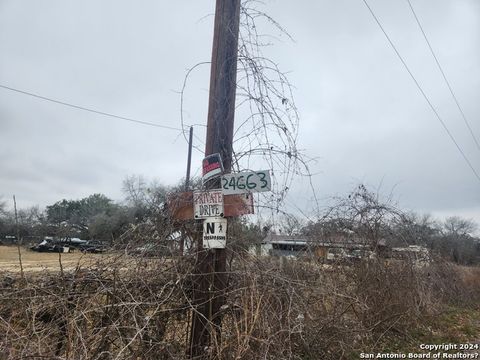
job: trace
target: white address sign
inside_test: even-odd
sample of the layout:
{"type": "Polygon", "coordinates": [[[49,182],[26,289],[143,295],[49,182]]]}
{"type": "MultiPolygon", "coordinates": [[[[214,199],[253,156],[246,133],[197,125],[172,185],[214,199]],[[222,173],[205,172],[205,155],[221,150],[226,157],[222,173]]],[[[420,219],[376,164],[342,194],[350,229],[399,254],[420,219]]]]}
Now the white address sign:
{"type": "Polygon", "coordinates": [[[221,189],[225,195],[236,194],[240,194],[248,192],[263,192],[271,190],[271,180],[269,170],[264,171],[246,172],[238,173],[226,174],[222,176],[221,181],[221,189]]]}

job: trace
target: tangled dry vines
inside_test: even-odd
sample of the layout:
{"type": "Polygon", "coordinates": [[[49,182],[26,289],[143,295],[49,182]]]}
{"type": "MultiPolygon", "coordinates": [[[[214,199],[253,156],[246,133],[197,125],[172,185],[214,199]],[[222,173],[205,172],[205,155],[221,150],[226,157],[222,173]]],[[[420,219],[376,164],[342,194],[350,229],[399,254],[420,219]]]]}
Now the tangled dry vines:
{"type": "MultiPolygon", "coordinates": [[[[236,114],[233,149],[234,171],[269,169],[272,176],[272,192],[267,195],[257,195],[258,208],[273,210],[272,214],[281,210],[285,198],[296,176],[311,177],[309,166],[314,159],[309,157],[298,148],[299,114],[295,104],[292,85],[286,75],[276,63],[263,54],[263,49],[273,44],[268,41],[275,38],[260,32],[260,27],[273,28],[272,32],[277,32],[290,39],[290,35],[271,17],[260,9],[262,2],[254,0],[242,1],[241,8],[238,59],[236,114]]],[[[208,62],[200,62],[188,70],[180,93],[181,97],[180,112],[182,128],[187,129],[183,116],[185,104],[184,94],[186,90],[188,78],[194,70],[203,65],[211,64],[208,62]]],[[[310,190],[316,200],[313,185],[310,190]]],[[[202,149],[194,145],[202,153],[202,149]]]]}
{"type": "MultiPolygon", "coordinates": [[[[443,304],[474,301],[471,284],[467,284],[461,268],[439,264],[419,269],[408,262],[386,266],[380,262],[361,263],[351,267],[338,266],[333,270],[311,261],[261,260],[238,253],[228,267],[229,284],[223,309],[222,338],[213,343],[205,354],[210,359],[340,359],[359,349],[375,348],[387,336],[405,333],[425,317],[437,312],[443,304]]],[[[0,359],[184,359],[187,348],[188,322],[194,308],[190,303],[194,262],[194,257],[155,256],[144,258],[120,254],[103,259],[89,268],[78,267],[72,272],[27,274],[24,282],[18,277],[3,275],[0,291],[0,359]]]]}

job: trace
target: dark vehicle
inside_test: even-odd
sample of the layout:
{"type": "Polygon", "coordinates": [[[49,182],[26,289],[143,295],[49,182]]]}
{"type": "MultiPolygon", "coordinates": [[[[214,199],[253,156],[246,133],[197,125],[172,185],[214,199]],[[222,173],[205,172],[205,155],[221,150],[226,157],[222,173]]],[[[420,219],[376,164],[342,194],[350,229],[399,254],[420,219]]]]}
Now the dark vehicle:
{"type": "Polygon", "coordinates": [[[63,246],[65,245],[51,243],[44,239],[41,243],[34,246],[30,247],[30,250],[38,252],[47,252],[62,253],[66,253],[70,252],[70,248],[67,246],[63,246]]]}
{"type": "Polygon", "coordinates": [[[84,244],[82,244],[78,246],[79,250],[85,253],[102,253],[106,251],[108,247],[104,244],[100,242],[96,241],[88,241],[84,244]]]}

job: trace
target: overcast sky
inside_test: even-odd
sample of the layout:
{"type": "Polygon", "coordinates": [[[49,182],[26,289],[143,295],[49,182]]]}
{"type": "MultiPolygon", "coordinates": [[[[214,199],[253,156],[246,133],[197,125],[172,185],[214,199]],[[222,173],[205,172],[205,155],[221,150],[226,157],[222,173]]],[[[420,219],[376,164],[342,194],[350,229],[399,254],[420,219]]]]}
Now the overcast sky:
{"type": "MultiPolygon", "coordinates": [[[[288,75],[295,88],[294,95],[300,116],[299,147],[319,161],[311,165],[314,185],[322,206],[329,196],[344,194],[361,181],[386,194],[393,192],[401,207],[438,216],[459,215],[480,221],[480,183],[424,99],[366,7],[362,0],[334,0],[268,1],[260,8],[276,19],[294,37],[294,43],[283,36],[266,52],[288,75]]],[[[179,128],[180,91],[187,69],[199,62],[210,60],[213,25],[214,0],[151,1],[95,0],[60,0],[36,1],[0,0],[0,84],[59,100],[131,118],[179,128]]],[[[20,208],[36,204],[45,206],[63,198],[76,199],[100,192],[116,200],[122,199],[121,184],[126,175],[139,174],[173,185],[185,174],[187,144],[178,131],[135,124],[62,106],[0,88],[0,194],[6,201],[16,194],[20,208]]],[[[411,0],[426,33],[476,137],[480,138],[480,3],[476,0],[411,0]]],[[[480,154],[430,53],[406,0],[369,0],[370,5],[426,94],[476,171],[480,174],[480,154]]],[[[203,65],[189,79],[185,101],[186,123],[206,124],[209,68],[203,65]]],[[[307,210],[312,208],[306,180],[298,180],[290,193],[287,206],[299,205],[307,210]]],[[[203,149],[204,127],[195,126],[196,144],[203,149]]],[[[194,152],[192,172],[198,175],[202,154],[194,152]]]]}

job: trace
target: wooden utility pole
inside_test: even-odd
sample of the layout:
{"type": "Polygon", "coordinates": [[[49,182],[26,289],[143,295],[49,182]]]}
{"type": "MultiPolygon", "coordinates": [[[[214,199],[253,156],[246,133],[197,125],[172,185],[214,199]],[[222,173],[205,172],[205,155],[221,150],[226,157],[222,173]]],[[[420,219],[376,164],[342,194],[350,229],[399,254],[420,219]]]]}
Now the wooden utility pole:
{"type": "MultiPolygon", "coordinates": [[[[217,153],[221,155],[225,173],[230,173],[232,164],[232,150],[235,104],[238,42],[240,7],[240,0],[216,0],[216,4],[211,69],[206,145],[205,156],[217,153]]],[[[206,350],[210,345],[215,335],[220,342],[221,318],[220,310],[225,301],[226,277],[226,249],[203,249],[202,238],[199,237],[197,264],[197,270],[195,275],[193,301],[196,308],[192,315],[189,352],[190,358],[201,358],[206,357],[206,350]]],[[[207,184],[208,188],[220,188],[219,179],[212,179],[207,184]]]]}
{"type": "Polygon", "coordinates": [[[193,141],[193,126],[191,126],[189,130],[189,139],[188,148],[187,167],[186,172],[185,187],[185,191],[188,191],[190,183],[191,160],[193,141]]]}
{"type": "MultiPolygon", "coordinates": [[[[184,184],[185,192],[189,190],[190,183],[191,161],[193,142],[193,126],[191,126],[189,130],[188,154],[187,161],[187,167],[186,171],[185,186],[184,184]]],[[[184,227],[181,231],[181,236],[179,250],[179,255],[182,256],[184,255],[185,239],[186,236],[184,227]]]]}
{"type": "Polygon", "coordinates": [[[14,209],[15,221],[16,233],[16,237],[18,256],[21,273],[21,277],[23,281],[24,279],[24,274],[22,261],[21,248],[20,234],[19,229],[17,211],[16,199],[15,195],[13,195],[14,209]]]}

